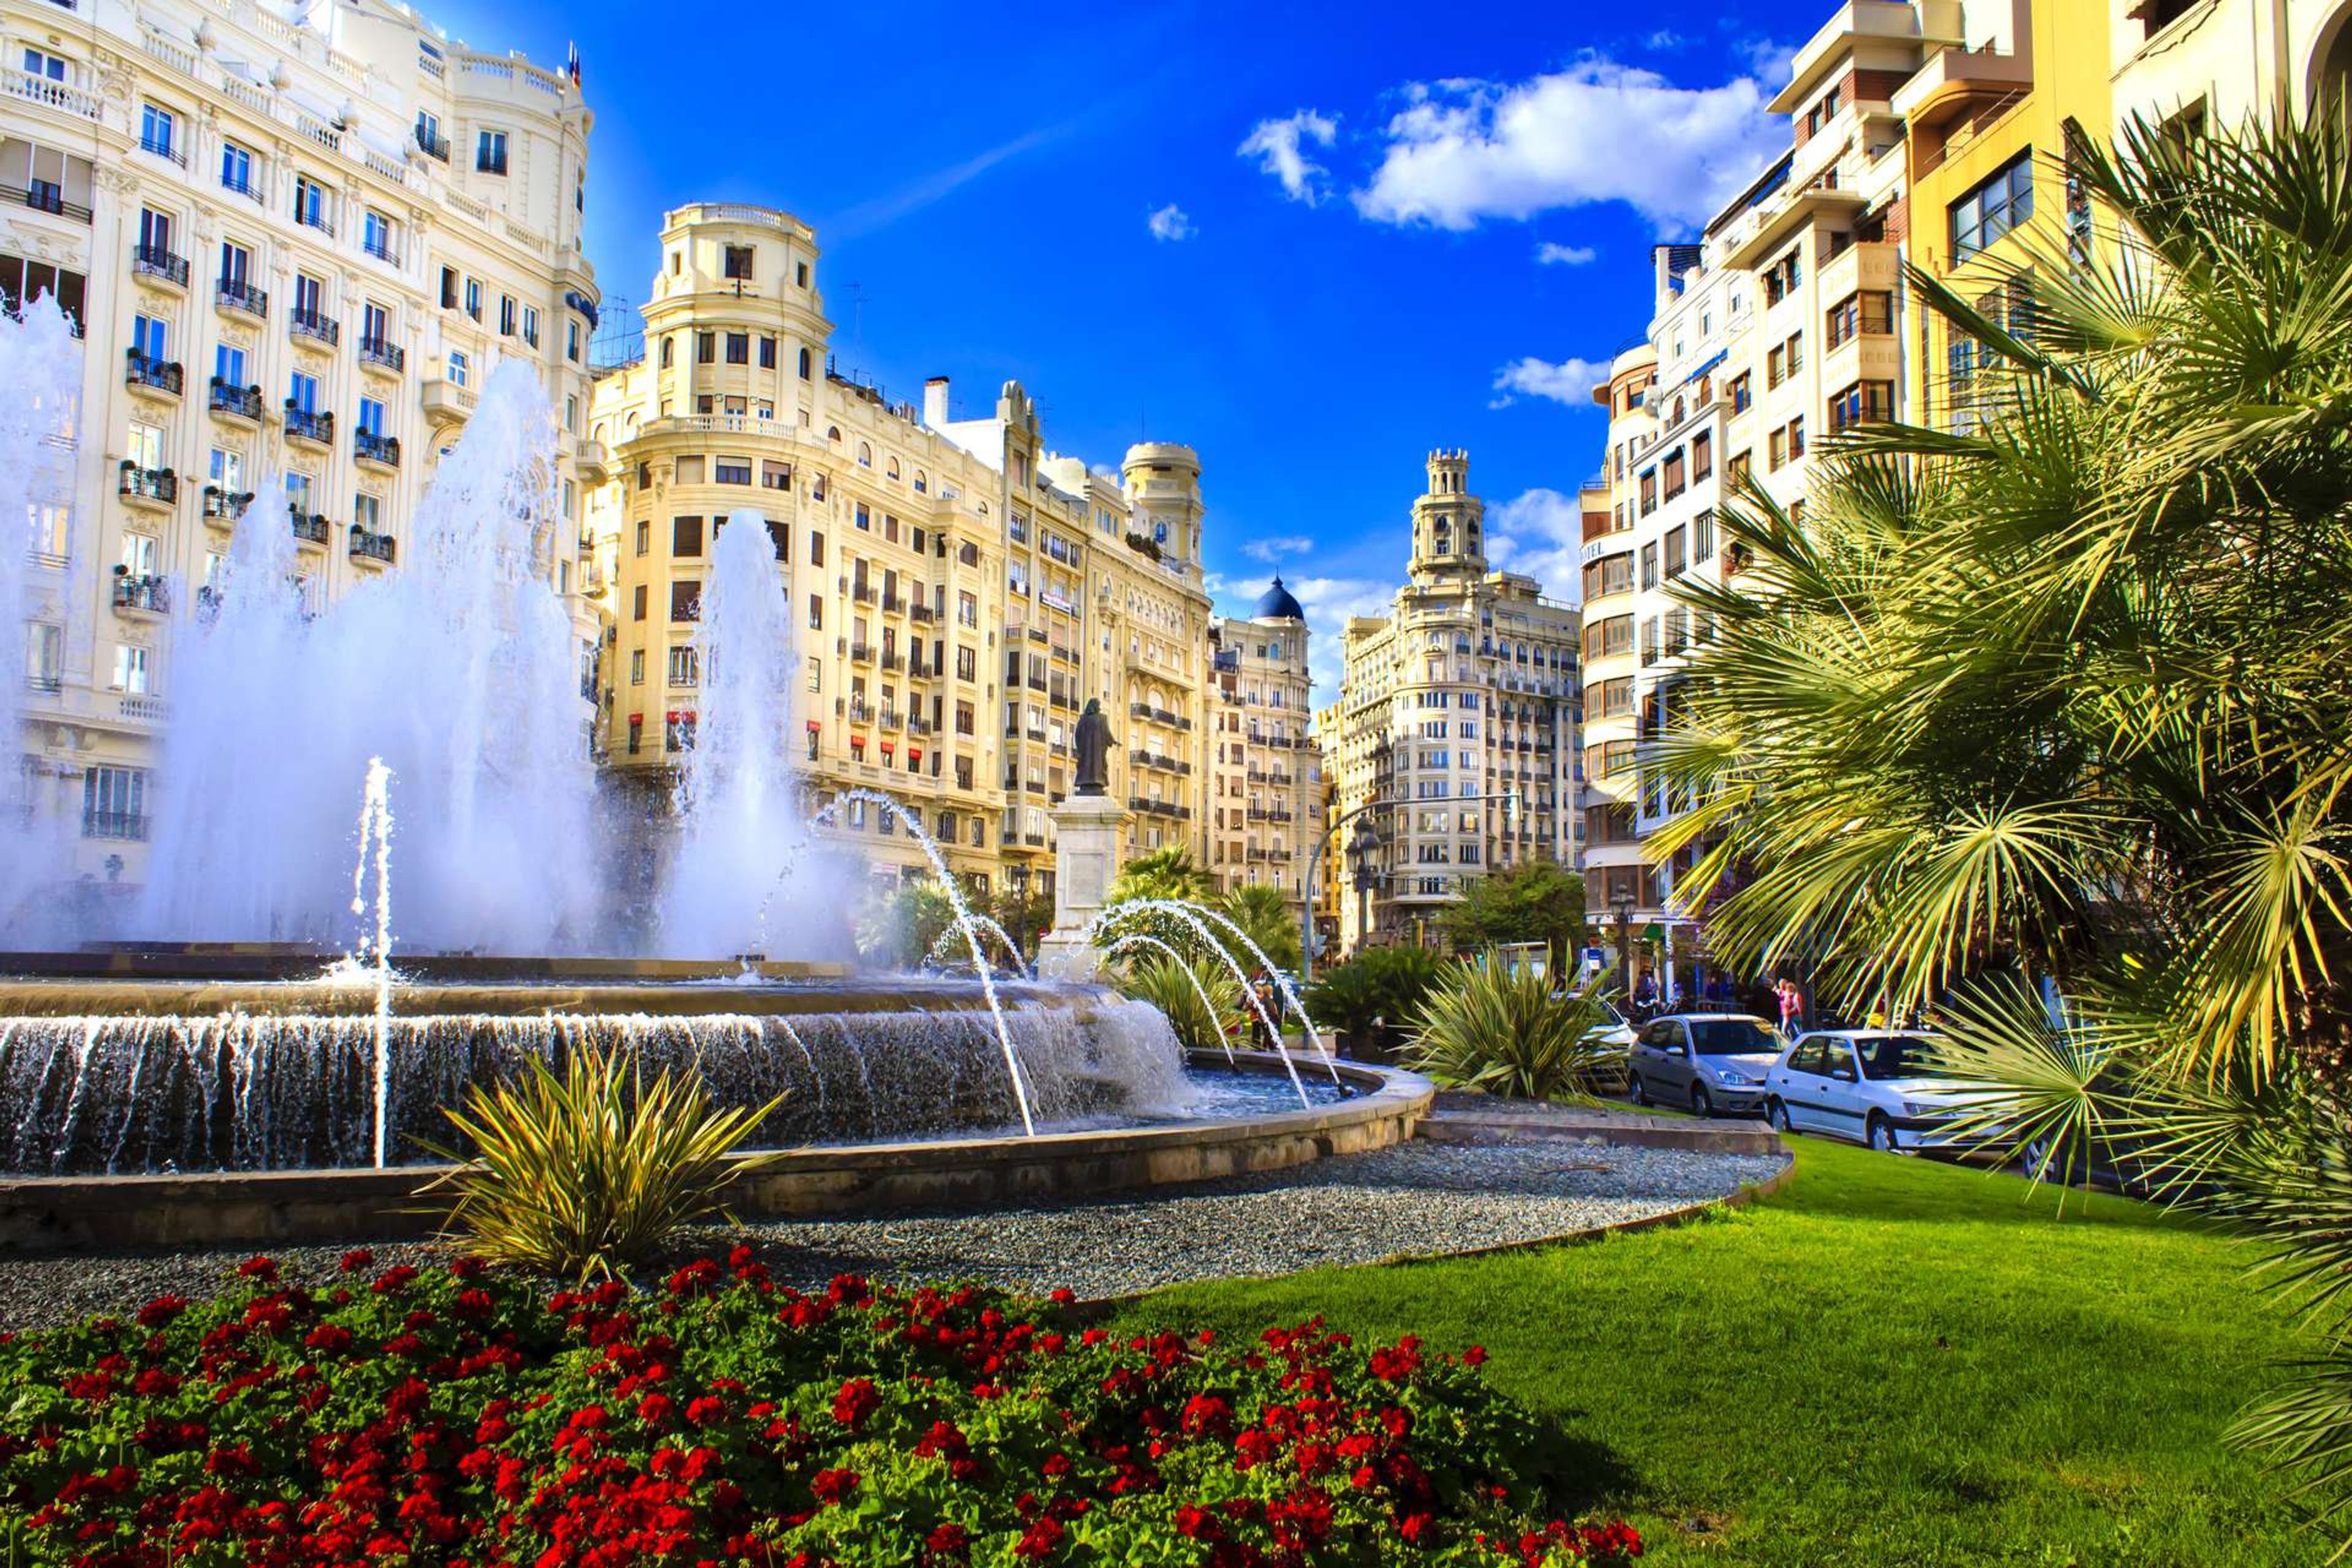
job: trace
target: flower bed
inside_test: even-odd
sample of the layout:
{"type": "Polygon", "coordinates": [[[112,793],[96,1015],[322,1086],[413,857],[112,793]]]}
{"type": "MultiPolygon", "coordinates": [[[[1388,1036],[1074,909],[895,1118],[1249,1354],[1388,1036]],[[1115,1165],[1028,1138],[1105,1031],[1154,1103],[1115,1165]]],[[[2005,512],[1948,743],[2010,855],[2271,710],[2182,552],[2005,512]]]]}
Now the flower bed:
{"type": "Polygon", "coordinates": [[[683,1268],[657,1292],[610,1285],[554,1295],[469,1260],[424,1273],[352,1253],[332,1289],[289,1284],[262,1258],[218,1300],[155,1300],[135,1316],[0,1342],[0,1540],[8,1562],[130,1568],[217,1564],[509,1564],[619,1568],[641,1563],[958,1566],[1031,1563],[1617,1564],[1641,1552],[1625,1525],[1538,1524],[1546,1479],[1531,1422],[1483,1382],[1480,1352],[1439,1357],[1412,1340],[1366,1352],[1315,1321],[1229,1346],[1207,1334],[1120,1340],[1075,1323],[1066,1294],[1042,1303],[972,1288],[891,1289],[845,1276],[816,1296],[773,1286],[747,1249],[683,1268]]]}

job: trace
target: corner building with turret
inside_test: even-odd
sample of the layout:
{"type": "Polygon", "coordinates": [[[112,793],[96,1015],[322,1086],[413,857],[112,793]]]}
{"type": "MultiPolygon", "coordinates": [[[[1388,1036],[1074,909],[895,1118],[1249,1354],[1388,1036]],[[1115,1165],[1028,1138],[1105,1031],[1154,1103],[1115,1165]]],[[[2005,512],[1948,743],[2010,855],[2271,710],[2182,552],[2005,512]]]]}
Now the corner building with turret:
{"type": "MultiPolygon", "coordinates": [[[[852,786],[888,793],[924,824],[955,873],[977,889],[1050,891],[1055,837],[1049,811],[1074,784],[1076,721],[1092,698],[1113,721],[1109,792],[1130,808],[1126,855],[1179,847],[1204,855],[1206,681],[1212,613],[1201,570],[1201,458],[1187,446],[1151,442],[1129,448],[1117,477],[1047,447],[1035,402],[1018,382],[1005,382],[984,414],[957,419],[949,380],[932,378],[917,405],[835,371],[814,231],[785,211],[705,203],[667,214],[639,355],[600,374],[590,412],[591,436],[609,447],[611,480],[590,498],[591,584],[606,622],[595,678],[597,754],[608,770],[657,807],[696,737],[700,663],[695,635],[716,531],[737,512],[764,517],[800,637],[793,754],[803,768],[808,811],[852,786]]],[[[834,829],[885,884],[929,873],[929,860],[887,816],[852,801],[834,829]]]]}
{"type": "Polygon", "coordinates": [[[1316,716],[1325,773],[1333,782],[1331,857],[1339,857],[1338,937],[1340,946],[1439,942],[1438,920],[1473,879],[1532,859],[1578,865],[1579,610],[1549,598],[1532,577],[1488,568],[1484,501],[1470,489],[1467,452],[1441,449],[1427,458],[1427,490],[1412,505],[1412,547],[1407,579],[1387,616],[1351,617],[1345,626],[1340,693],[1316,716]]]}

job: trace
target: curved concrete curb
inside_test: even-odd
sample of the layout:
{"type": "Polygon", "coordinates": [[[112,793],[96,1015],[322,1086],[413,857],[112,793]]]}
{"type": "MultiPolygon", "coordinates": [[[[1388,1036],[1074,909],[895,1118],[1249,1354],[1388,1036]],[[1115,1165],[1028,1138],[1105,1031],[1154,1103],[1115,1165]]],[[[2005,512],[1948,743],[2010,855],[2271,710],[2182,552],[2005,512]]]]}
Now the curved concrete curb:
{"type": "MultiPolygon", "coordinates": [[[[802,1148],[738,1179],[729,1202],[740,1217],[798,1217],[939,1206],[963,1207],[1039,1201],[1279,1169],[1328,1155],[1384,1148],[1409,1139],[1431,1106],[1434,1086],[1414,1073],[1342,1061],[1337,1070],[1357,1094],[1332,1103],[1244,1120],[1186,1122],[1013,1138],[802,1148]]],[[[0,1252],[367,1239],[430,1234],[437,1229],[447,1205],[418,1200],[417,1190],[450,1168],[418,1164],[398,1168],[152,1175],[0,1178],[0,1252]]],[[[1232,1068],[1259,1075],[1286,1071],[1278,1055],[1237,1051],[1232,1068]]],[[[1193,1056],[1194,1066],[1225,1068],[1222,1051],[1193,1056]]]]}

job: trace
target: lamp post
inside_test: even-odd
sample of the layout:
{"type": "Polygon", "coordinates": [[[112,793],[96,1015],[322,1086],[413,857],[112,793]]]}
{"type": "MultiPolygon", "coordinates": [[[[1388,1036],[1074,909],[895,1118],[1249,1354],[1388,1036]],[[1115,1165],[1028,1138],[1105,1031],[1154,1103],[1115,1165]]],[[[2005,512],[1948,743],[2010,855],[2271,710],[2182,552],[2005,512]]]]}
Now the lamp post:
{"type": "Polygon", "coordinates": [[[1375,858],[1380,847],[1379,835],[1368,818],[1360,817],[1351,835],[1349,852],[1353,867],[1353,883],[1358,894],[1359,914],[1359,949],[1368,941],[1369,916],[1370,896],[1377,884],[1375,858]]]}
{"type": "Polygon", "coordinates": [[[1614,901],[1621,986],[1627,1000],[1633,995],[1633,981],[1631,973],[1630,941],[1630,923],[1633,904],[1630,899],[1621,898],[1614,901]]]}

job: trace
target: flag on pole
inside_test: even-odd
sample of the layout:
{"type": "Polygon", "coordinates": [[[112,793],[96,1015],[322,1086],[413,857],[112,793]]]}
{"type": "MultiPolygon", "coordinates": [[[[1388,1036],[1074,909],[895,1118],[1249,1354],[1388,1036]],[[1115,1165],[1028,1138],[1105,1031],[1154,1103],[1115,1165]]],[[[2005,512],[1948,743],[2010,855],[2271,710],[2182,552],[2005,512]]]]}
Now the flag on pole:
{"type": "Polygon", "coordinates": [[[567,69],[576,89],[582,86],[582,69],[580,54],[575,41],[568,44],[567,69]]]}

